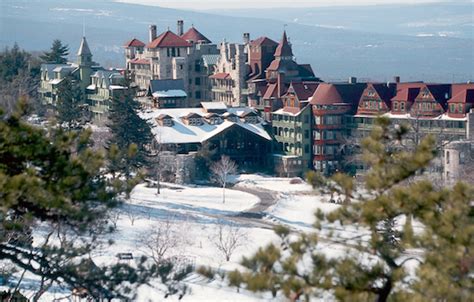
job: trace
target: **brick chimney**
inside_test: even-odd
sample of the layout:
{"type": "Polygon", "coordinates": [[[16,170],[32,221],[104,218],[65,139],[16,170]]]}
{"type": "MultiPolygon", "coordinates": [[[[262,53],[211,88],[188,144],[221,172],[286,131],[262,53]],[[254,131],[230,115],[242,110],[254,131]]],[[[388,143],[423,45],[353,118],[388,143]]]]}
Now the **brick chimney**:
{"type": "Polygon", "coordinates": [[[151,42],[156,39],[157,35],[157,26],[155,25],[150,25],[149,28],[149,42],[151,42]]]}
{"type": "Polygon", "coordinates": [[[182,36],[184,32],[184,21],[182,20],[178,20],[177,23],[177,34],[178,36],[182,36]]]}
{"type": "Polygon", "coordinates": [[[355,77],[350,77],[349,79],[349,83],[352,84],[356,84],[357,82],[357,78],[355,77]]]}
{"type": "Polygon", "coordinates": [[[398,84],[399,82],[400,84],[400,76],[394,76],[394,82],[398,84]]]}

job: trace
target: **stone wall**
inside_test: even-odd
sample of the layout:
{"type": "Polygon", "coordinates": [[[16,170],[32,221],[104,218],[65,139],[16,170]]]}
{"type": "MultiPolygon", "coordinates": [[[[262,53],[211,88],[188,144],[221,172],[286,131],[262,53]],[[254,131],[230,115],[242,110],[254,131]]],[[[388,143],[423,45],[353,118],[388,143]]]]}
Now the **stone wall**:
{"type": "Polygon", "coordinates": [[[176,154],[172,152],[163,152],[160,155],[161,180],[167,182],[171,182],[179,184],[184,184],[191,183],[195,180],[196,174],[195,153],[183,154],[176,154]]]}

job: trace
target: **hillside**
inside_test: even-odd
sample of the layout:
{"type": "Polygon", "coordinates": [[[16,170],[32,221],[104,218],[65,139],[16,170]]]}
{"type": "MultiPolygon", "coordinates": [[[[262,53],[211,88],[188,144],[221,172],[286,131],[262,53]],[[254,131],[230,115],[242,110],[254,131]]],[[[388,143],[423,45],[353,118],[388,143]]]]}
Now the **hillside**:
{"type": "MultiPolygon", "coordinates": [[[[123,66],[122,44],[128,39],[135,37],[146,40],[148,25],[152,23],[157,24],[159,30],[175,29],[176,19],[184,19],[186,27],[193,24],[214,42],[225,40],[232,41],[241,41],[242,32],[250,32],[253,39],[264,34],[278,41],[286,21],[269,19],[272,15],[264,14],[266,18],[218,15],[220,14],[179,10],[120,3],[104,0],[73,0],[69,1],[49,0],[9,0],[0,3],[0,47],[11,46],[15,41],[28,50],[43,50],[49,47],[53,39],[58,38],[69,44],[71,48],[71,55],[75,55],[85,23],[88,40],[94,54],[94,59],[106,66],[123,66]]],[[[394,75],[401,75],[403,80],[423,79],[429,81],[464,81],[472,79],[473,39],[438,36],[425,36],[421,37],[379,33],[373,33],[347,29],[329,28],[322,26],[308,25],[304,22],[291,22],[287,27],[298,63],[311,63],[317,74],[326,80],[344,79],[349,76],[384,81],[388,80],[394,75]]]]}

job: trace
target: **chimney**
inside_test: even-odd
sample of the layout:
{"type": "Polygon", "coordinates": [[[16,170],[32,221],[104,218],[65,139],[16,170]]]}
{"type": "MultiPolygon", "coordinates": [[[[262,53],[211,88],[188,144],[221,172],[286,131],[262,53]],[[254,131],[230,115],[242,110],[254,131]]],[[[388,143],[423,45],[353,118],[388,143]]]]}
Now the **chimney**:
{"type": "Polygon", "coordinates": [[[178,36],[182,36],[184,33],[184,21],[182,20],[178,20],[177,23],[177,34],[178,36]]]}
{"type": "Polygon", "coordinates": [[[356,84],[357,82],[357,78],[355,77],[350,77],[349,79],[349,83],[352,84],[356,84]]]}
{"type": "Polygon", "coordinates": [[[400,84],[400,76],[395,76],[394,78],[394,82],[398,84],[399,82],[400,84]]]}
{"type": "Polygon", "coordinates": [[[157,35],[157,29],[156,25],[150,25],[149,28],[149,41],[151,42],[156,39],[157,35]]]}
{"type": "Polygon", "coordinates": [[[245,45],[249,43],[250,41],[250,33],[244,33],[243,36],[243,42],[245,45]]]}

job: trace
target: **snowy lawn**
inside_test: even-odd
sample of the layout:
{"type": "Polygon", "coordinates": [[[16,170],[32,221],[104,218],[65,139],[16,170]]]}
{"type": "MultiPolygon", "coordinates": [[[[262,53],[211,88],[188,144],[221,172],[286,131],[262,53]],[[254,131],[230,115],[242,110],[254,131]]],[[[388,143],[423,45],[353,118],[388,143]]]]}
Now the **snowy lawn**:
{"type": "Polygon", "coordinates": [[[142,184],[136,187],[132,192],[131,197],[131,203],[135,205],[141,205],[151,207],[172,208],[179,211],[185,211],[202,212],[216,214],[225,214],[228,212],[239,212],[250,208],[259,202],[259,198],[251,194],[235,190],[229,189],[225,189],[225,203],[223,203],[223,192],[222,188],[212,187],[197,187],[177,186],[172,189],[168,188],[162,188],[159,195],[156,195],[156,188],[149,188],[142,184]]]}
{"type": "Polygon", "coordinates": [[[296,193],[297,192],[310,192],[313,190],[311,186],[304,181],[300,179],[302,183],[295,184],[291,184],[292,179],[298,179],[296,178],[292,178],[272,177],[264,175],[258,174],[243,174],[234,176],[233,181],[238,186],[258,188],[272,191],[289,193],[292,192],[296,193]]]}

